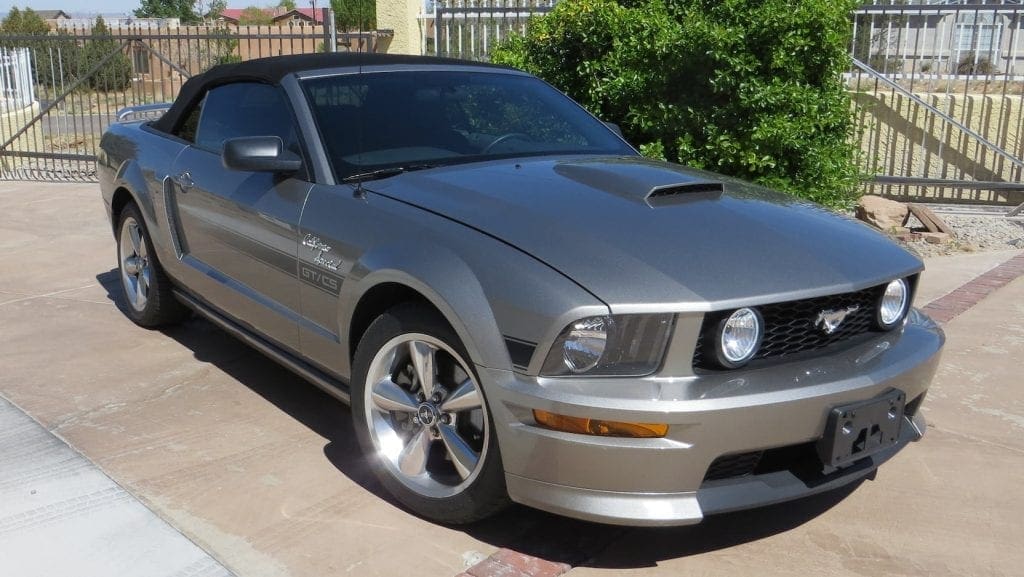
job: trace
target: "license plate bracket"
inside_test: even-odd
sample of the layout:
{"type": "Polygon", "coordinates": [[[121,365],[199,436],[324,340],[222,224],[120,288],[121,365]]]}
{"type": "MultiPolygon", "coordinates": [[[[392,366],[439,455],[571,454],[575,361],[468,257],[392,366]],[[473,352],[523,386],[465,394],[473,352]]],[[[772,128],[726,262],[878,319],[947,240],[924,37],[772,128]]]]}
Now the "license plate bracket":
{"type": "Polygon", "coordinates": [[[903,420],[906,395],[898,389],[893,389],[879,397],[834,407],[828,417],[824,434],[817,444],[818,455],[827,467],[842,467],[882,450],[892,447],[898,442],[901,425],[903,420]]]}

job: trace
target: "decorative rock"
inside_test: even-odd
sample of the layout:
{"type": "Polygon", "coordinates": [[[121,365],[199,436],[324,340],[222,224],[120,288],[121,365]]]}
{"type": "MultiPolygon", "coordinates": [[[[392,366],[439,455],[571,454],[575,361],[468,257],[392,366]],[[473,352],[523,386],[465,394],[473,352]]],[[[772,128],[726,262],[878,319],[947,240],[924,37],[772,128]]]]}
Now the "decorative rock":
{"type": "Polygon", "coordinates": [[[855,212],[857,218],[884,231],[889,232],[897,228],[902,228],[908,217],[909,209],[905,204],[872,195],[864,195],[859,200],[855,212]]]}
{"type": "Polygon", "coordinates": [[[1009,241],[1008,244],[1016,248],[1024,249],[1024,238],[1020,238],[1009,241]]]}

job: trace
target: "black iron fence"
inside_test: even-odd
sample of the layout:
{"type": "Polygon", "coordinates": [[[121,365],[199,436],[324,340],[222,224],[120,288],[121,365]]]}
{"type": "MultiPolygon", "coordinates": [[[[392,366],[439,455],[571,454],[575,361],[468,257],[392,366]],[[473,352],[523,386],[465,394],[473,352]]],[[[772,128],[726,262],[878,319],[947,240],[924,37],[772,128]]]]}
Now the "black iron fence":
{"type": "MultiPolygon", "coordinates": [[[[885,194],[970,202],[1023,202],[1024,194],[1024,6],[1014,0],[905,3],[881,0],[861,6],[852,14],[853,38],[850,51],[854,63],[847,75],[860,130],[857,135],[869,190],[885,194]]],[[[131,26],[113,27],[101,34],[83,22],[43,36],[0,36],[0,179],[93,180],[97,145],[103,131],[122,107],[172,101],[185,80],[217,63],[322,50],[377,51],[377,32],[337,34],[322,26],[176,26],[169,21],[153,27],[131,26]]],[[[558,0],[439,0],[425,4],[420,18],[422,52],[485,61],[494,47],[510,34],[523,33],[532,18],[550,11],[558,0]]]]}
{"type": "Polygon", "coordinates": [[[42,35],[0,35],[0,178],[94,181],[98,141],[119,110],[126,107],[173,101],[184,81],[216,64],[270,56],[325,51],[375,51],[377,32],[336,34],[332,29],[321,26],[171,26],[155,28],[133,27],[98,29],[84,25],[42,35]]]}

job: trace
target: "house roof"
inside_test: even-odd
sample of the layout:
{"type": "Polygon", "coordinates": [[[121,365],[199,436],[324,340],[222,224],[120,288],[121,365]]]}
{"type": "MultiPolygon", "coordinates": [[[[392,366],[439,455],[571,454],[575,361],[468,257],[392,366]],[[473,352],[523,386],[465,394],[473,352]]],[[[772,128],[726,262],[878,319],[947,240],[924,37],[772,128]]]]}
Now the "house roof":
{"type": "MultiPolygon", "coordinates": [[[[279,7],[272,8],[261,8],[261,10],[275,22],[291,19],[295,17],[316,23],[322,23],[322,13],[318,10],[311,8],[299,8],[289,11],[279,7]]],[[[219,17],[234,22],[238,22],[246,8],[226,8],[220,12],[219,17]]]]}
{"type": "Polygon", "coordinates": [[[35,13],[40,17],[45,20],[70,19],[70,15],[62,10],[35,10],[35,13]]]}
{"type": "Polygon", "coordinates": [[[298,8],[285,12],[274,17],[275,21],[290,19],[297,16],[297,17],[317,23],[322,22],[322,12],[311,8],[298,8]]]}

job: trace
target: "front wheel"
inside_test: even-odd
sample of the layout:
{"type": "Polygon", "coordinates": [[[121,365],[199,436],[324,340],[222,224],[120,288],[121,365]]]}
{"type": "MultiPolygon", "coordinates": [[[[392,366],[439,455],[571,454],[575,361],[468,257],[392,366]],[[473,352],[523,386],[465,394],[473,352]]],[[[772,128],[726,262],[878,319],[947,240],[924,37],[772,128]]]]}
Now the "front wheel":
{"type": "Polygon", "coordinates": [[[384,487],[406,507],[431,520],[453,524],[468,523],[494,514],[508,503],[500,454],[483,390],[463,348],[451,328],[433,311],[420,306],[401,305],[379,317],[373,322],[358,345],[354,361],[352,401],[356,432],[363,450],[384,487]]]}

